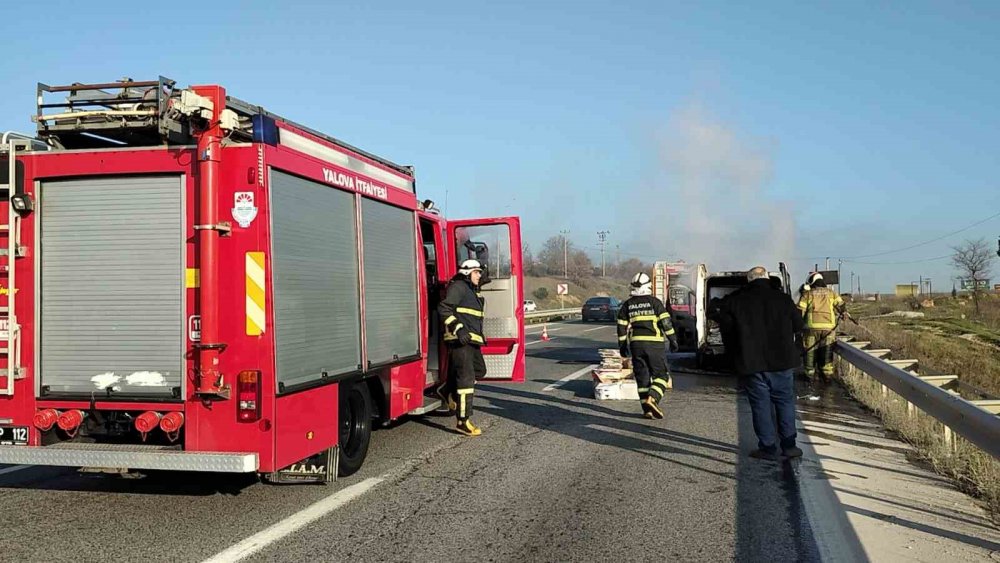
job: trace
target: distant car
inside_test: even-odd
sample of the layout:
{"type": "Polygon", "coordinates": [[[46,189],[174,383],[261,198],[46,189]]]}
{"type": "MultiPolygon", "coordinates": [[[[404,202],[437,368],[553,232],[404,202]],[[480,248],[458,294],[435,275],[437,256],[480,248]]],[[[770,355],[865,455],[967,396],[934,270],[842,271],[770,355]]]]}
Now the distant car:
{"type": "Polygon", "coordinates": [[[613,297],[592,297],[584,303],[581,313],[583,322],[596,321],[615,321],[621,304],[620,301],[613,297]]]}
{"type": "Polygon", "coordinates": [[[537,304],[532,300],[524,300],[523,304],[523,308],[525,312],[532,312],[537,310],[537,304]]]}

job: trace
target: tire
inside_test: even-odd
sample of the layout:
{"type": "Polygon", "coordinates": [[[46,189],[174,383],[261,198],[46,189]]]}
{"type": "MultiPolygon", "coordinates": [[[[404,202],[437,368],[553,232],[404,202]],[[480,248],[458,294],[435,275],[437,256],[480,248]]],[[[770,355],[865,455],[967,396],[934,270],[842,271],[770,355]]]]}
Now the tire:
{"type": "Polygon", "coordinates": [[[353,474],[359,470],[364,463],[370,443],[372,427],[373,407],[369,387],[362,381],[357,381],[352,384],[346,382],[341,384],[339,396],[339,445],[338,476],[345,477],[353,474]]]}

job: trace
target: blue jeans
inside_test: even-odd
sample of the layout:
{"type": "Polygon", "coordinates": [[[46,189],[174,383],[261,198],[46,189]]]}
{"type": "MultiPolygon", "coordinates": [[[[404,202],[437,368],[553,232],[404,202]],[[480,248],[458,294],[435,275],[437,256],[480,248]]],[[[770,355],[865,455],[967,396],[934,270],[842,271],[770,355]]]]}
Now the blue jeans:
{"type": "Polygon", "coordinates": [[[745,385],[752,412],[753,427],[758,439],[759,448],[776,454],[780,439],[780,448],[787,449],[795,446],[796,433],[795,422],[795,402],[793,370],[771,372],[760,372],[749,375],[746,379],[745,385]]]}

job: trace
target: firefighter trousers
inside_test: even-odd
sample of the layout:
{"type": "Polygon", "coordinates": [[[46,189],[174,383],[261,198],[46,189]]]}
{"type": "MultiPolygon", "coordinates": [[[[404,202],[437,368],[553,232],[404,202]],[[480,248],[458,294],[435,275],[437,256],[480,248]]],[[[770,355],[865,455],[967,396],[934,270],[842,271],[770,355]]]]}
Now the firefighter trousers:
{"type": "Polygon", "coordinates": [[[449,345],[448,349],[449,353],[448,377],[444,389],[444,393],[451,396],[457,405],[456,415],[460,423],[471,416],[473,408],[473,394],[475,383],[486,375],[486,367],[483,355],[480,347],[472,345],[449,345]]]}
{"type": "Polygon", "coordinates": [[[806,350],[805,355],[805,367],[806,375],[811,378],[815,377],[818,371],[825,378],[832,377],[834,372],[833,355],[833,347],[836,341],[836,329],[808,329],[804,335],[803,343],[806,350]]]}
{"type": "Polygon", "coordinates": [[[664,395],[668,385],[669,373],[664,351],[664,342],[644,342],[640,341],[630,343],[630,352],[632,357],[633,369],[641,401],[650,396],[657,405],[664,395]]]}

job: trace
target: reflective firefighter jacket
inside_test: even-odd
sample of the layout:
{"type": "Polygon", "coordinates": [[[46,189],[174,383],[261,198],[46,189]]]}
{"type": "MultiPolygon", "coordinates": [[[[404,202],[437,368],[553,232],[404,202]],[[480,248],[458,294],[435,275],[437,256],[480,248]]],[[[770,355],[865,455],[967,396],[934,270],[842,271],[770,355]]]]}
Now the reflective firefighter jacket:
{"type": "Polygon", "coordinates": [[[449,284],[445,299],[438,305],[438,312],[445,328],[443,339],[447,342],[453,342],[458,340],[457,334],[459,330],[464,329],[469,333],[473,345],[482,346],[485,342],[483,331],[484,307],[485,300],[468,279],[463,276],[456,276],[449,284]]]}
{"type": "Polygon", "coordinates": [[[837,324],[837,318],[845,309],[845,304],[842,298],[828,287],[814,287],[810,291],[804,292],[798,304],[804,319],[806,328],[812,330],[833,330],[837,324]]]}
{"type": "Polygon", "coordinates": [[[672,324],[670,314],[658,298],[651,296],[633,296],[620,305],[617,318],[617,330],[619,342],[664,342],[666,337],[675,334],[672,324]]]}

